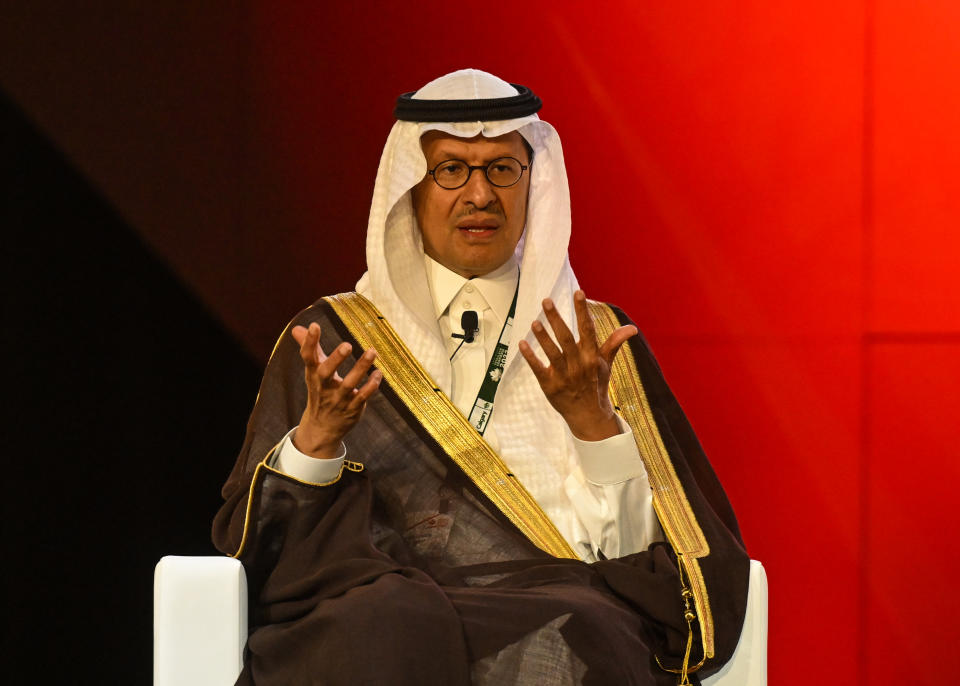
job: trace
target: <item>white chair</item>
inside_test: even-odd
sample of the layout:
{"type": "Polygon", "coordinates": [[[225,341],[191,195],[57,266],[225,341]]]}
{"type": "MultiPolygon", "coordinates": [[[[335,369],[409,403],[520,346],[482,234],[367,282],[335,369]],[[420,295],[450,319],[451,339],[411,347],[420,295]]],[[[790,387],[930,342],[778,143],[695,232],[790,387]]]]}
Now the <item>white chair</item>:
{"type": "Polygon", "coordinates": [[[702,681],[702,686],[766,686],[767,682],[768,593],[767,577],[763,566],[759,561],[751,560],[750,565],[748,596],[744,622],[739,641],[732,658],[717,673],[702,681]]]}
{"type": "Polygon", "coordinates": [[[154,582],[154,686],[233,686],[242,668],[243,653],[248,629],[246,576],[241,563],[235,559],[224,557],[188,557],[166,556],[156,566],[154,582]]]}
{"type": "MultiPolygon", "coordinates": [[[[166,556],[157,564],[154,583],[154,686],[231,686],[242,669],[243,651],[247,635],[247,590],[245,573],[239,560],[222,557],[186,557],[166,556]]],[[[716,674],[702,681],[704,686],[767,686],[767,579],[762,563],[751,560],[749,588],[745,621],[739,642],[732,659],[716,674]]]]}

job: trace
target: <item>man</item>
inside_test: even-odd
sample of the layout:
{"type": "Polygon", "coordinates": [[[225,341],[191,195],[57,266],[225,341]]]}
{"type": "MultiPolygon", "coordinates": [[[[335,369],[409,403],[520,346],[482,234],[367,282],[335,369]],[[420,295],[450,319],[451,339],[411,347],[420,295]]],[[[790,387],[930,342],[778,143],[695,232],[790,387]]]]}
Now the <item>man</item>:
{"type": "Polygon", "coordinates": [[[325,298],[295,317],[270,360],[240,457],[224,489],[225,504],[213,527],[217,546],[244,561],[256,604],[241,683],[541,684],[663,684],[687,681],[689,669],[716,670],[734,650],[743,618],[748,563],[732,511],[693,434],[636,329],[621,312],[585,299],[565,255],[570,235],[569,197],[559,137],[535,115],[541,103],[530,91],[474,69],[452,73],[400,98],[376,182],[367,238],[368,270],[353,293],[325,298]]]}

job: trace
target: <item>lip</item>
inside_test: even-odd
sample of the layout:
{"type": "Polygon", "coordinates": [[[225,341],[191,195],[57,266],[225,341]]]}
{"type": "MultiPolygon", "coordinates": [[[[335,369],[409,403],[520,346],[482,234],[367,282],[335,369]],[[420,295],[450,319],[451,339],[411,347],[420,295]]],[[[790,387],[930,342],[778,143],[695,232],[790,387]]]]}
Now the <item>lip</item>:
{"type": "Polygon", "coordinates": [[[493,240],[497,233],[499,228],[497,225],[487,226],[476,224],[470,224],[468,225],[458,226],[458,231],[463,240],[470,244],[484,244],[493,240]]]}
{"type": "Polygon", "coordinates": [[[457,229],[483,229],[494,230],[499,228],[499,223],[493,219],[480,220],[482,219],[469,218],[471,219],[464,219],[457,223],[457,229]]]}

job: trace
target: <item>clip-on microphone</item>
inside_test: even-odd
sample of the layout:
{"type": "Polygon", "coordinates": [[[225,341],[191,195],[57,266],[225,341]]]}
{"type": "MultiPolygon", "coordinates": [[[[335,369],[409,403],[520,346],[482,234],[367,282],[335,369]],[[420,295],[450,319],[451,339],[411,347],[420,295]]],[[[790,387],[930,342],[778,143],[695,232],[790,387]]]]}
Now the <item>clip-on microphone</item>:
{"type": "Polygon", "coordinates": [[[472,343],[479,330],[479,323],[478,312],[471,310],[466,310],[462,313],[460,325],[464,332],[463,334],[452,334],[452,337],[462,339],[467,343],[472,343]]]}
{"type": "Polygon", "coordinates": [[[479,320],[478,313],[473,310],[466,310],[462,313],[460,325],[464,332],[462,334],[454,333],[450,337],[462,339],[460,344],[450,357],[451,361],[464,343],[472,343],[475,339],[475,337],[479,330],[479,320]]]}

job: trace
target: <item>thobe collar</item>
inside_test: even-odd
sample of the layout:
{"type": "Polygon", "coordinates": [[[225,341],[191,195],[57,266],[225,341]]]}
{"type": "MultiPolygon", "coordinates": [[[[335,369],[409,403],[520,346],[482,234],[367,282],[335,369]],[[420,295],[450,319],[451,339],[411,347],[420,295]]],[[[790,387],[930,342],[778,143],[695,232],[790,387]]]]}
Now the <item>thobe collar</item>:
{"type": "Polygon", "coordinates": [[[498,268],[484,275],[468,279],[452,271],[424,254],[427,278],[434,307],[434,313],[437,320],[445,314],[451,302],[468,282],[477,289],[500,322],[505,321],[517,287],[519,272],[515,258],[511,256],[509,260],[498,268]]]}

